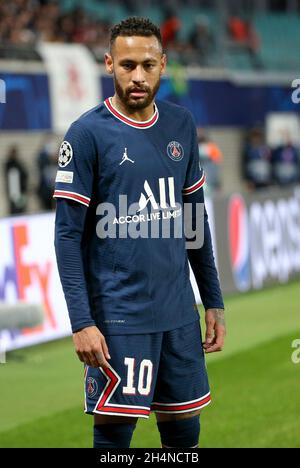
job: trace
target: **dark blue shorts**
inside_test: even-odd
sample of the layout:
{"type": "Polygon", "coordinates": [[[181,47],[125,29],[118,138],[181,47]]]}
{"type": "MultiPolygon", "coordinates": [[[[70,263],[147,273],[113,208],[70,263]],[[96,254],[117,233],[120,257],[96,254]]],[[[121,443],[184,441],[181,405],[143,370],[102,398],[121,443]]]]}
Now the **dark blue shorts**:
{"type": "Polygon", "coordinates": [[[123,335],[105,336],[111,358],[110,362],[111,367],[104,369],[85,366],[85,413],[93,414],[119,415],[148,418],[151,411],[162,413],[186,413],[202,408],[210,403],[210,395],[199,321],[180,328],[165,332],[141,335],[123,335]]]}

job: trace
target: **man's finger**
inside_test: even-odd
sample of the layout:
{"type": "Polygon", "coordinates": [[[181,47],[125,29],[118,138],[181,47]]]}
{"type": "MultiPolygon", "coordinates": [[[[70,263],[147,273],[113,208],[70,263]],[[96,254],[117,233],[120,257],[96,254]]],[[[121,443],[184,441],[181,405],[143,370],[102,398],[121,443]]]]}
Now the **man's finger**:
{"type": "Polygon", "coordinates": [[[88,352],[83,352],[82,354],[84,361],[88,366],[93,367],[93,364],[91,359],[90,358],[90,353],[88,352]]]}
{"type": "Polygon", "coordinates": [[[205,344],[207,345],[211,344],[214,338],[214,331],[213,327],[211,327],[209,326],[206,331],[205,340],[205,344]]]}
{"type": "Polygon", "coordinates": [[[94,368],[98,368],[99,366],[98,360],[97,359],[95,355],[91,352],[89,355],[89,361],[91,362],[91,366],[94,368]]]}
{"type": "Polygon", "coordinates": [[[211,346],[205,347],[204,348],[207,354],[208,353],[217,352],[222,351],[224,345],[224,341],[222,337],[217,337],[217,338],[213,344],[211,346]]]}
{"type": "Polygon", "coordinates": [[[99,352],[95,352],[94,354],[96,358],[98,363],[98,367],[108,367],[110,366],[108,362],[106,360],[103,353],[98,351],[99,352]]]}
{"type": "Polygon", "coordinates": [[[204,342],[203,346],[205,350],[206,349],[209,348],[215,345],[216,341],[216,337],[214,336],[212,340],[209,342],[204,342]]]}
{"type": "Polygon", "coordinates": [[[224,335],[222,334],[219,335],[218,333],[216,340],[216,345],[217,345],[222,349],[224,346],[224,335]]]}
{"type": "Polygon", "coordinates": [[[106,343],[106,341],[103,335],[102,343],[102,347],[104,355],[107,359],[111,359],[111,357],[109,353],[108,347],[106,343]]]}
{"type": "Polygon", "coordinates": [[[214,345],[210,347],[205,349],[205,353],[208,354],[208,353],[221,352],[222,350],[222,348],[215,344],[216,345],[214,345]]]}
{"type": "Polygon", "coordinates": [[[84,357],[83,359],[82,353],[78,352],[76,352],[76,353],[78,357],[81,362],[85,362],[84,357]]]}

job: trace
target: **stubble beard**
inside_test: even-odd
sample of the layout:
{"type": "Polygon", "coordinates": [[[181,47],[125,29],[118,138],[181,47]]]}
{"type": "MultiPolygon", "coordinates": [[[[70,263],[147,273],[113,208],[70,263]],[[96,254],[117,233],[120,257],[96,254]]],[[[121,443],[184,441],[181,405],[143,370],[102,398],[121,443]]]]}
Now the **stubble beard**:
{"type": "Polygon", "coordinates": [[[115,90],[118,97],[124,106],[130,111],[135,110],[139,110],[144,109],[149,106],[154,99],[158,91],[160,84],[160,77],[152,88],[148,86],[136,86],[133,88],[138,88],[142,90],[147,92],[147,95],[143,98],[133,99],[135,98],[130,98],[130,91],[132,90],[133,86],[129,88],[124,90],[115,76],[114,75],[114,80],[115,90]]]}

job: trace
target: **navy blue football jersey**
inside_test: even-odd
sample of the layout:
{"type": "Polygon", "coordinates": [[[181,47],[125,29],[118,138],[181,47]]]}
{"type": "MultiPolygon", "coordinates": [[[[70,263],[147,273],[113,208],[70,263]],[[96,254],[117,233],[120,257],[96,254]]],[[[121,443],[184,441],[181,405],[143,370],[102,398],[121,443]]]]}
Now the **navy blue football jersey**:
{"type": "Polygon", "coordinates": [[[191,115],[186,109],[166,102],[158,101],[154,104],[153,115],[148,121],[138,122],[125,116],[115,109],[110,98],[78,119],[69,129],[60,148],[58,169],[54,196],[76,201],[88,207],[82,243],[82,252],[86,283],[93,318],[100,330],[107,334],[150,333],[171,330],[199,319],[194,295],[189,277],[189,268],[184,236],[178,227],[183,217],[183,206],[185,195],[194,193],[203,186],[205,178],[200,167],[195,126],[191,115]]]}

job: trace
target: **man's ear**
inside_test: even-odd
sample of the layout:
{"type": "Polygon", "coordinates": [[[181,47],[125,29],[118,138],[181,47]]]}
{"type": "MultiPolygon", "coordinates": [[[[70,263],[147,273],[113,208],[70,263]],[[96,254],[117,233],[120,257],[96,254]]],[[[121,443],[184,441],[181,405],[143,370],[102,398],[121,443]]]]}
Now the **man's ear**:
{"type": "Polygon", "coordinates": [[[104,59],[105,63],[106,70],[109,74],[113,74],[113,61],[112,57],[109,53],[105,53],[104,59]]]}
{"type": "Polygon", "coordinates": [[[161,75],[164,75],[166,71],[167,62],[167,58],[166,54],[163,54],[161,58],[161,75]]]}

